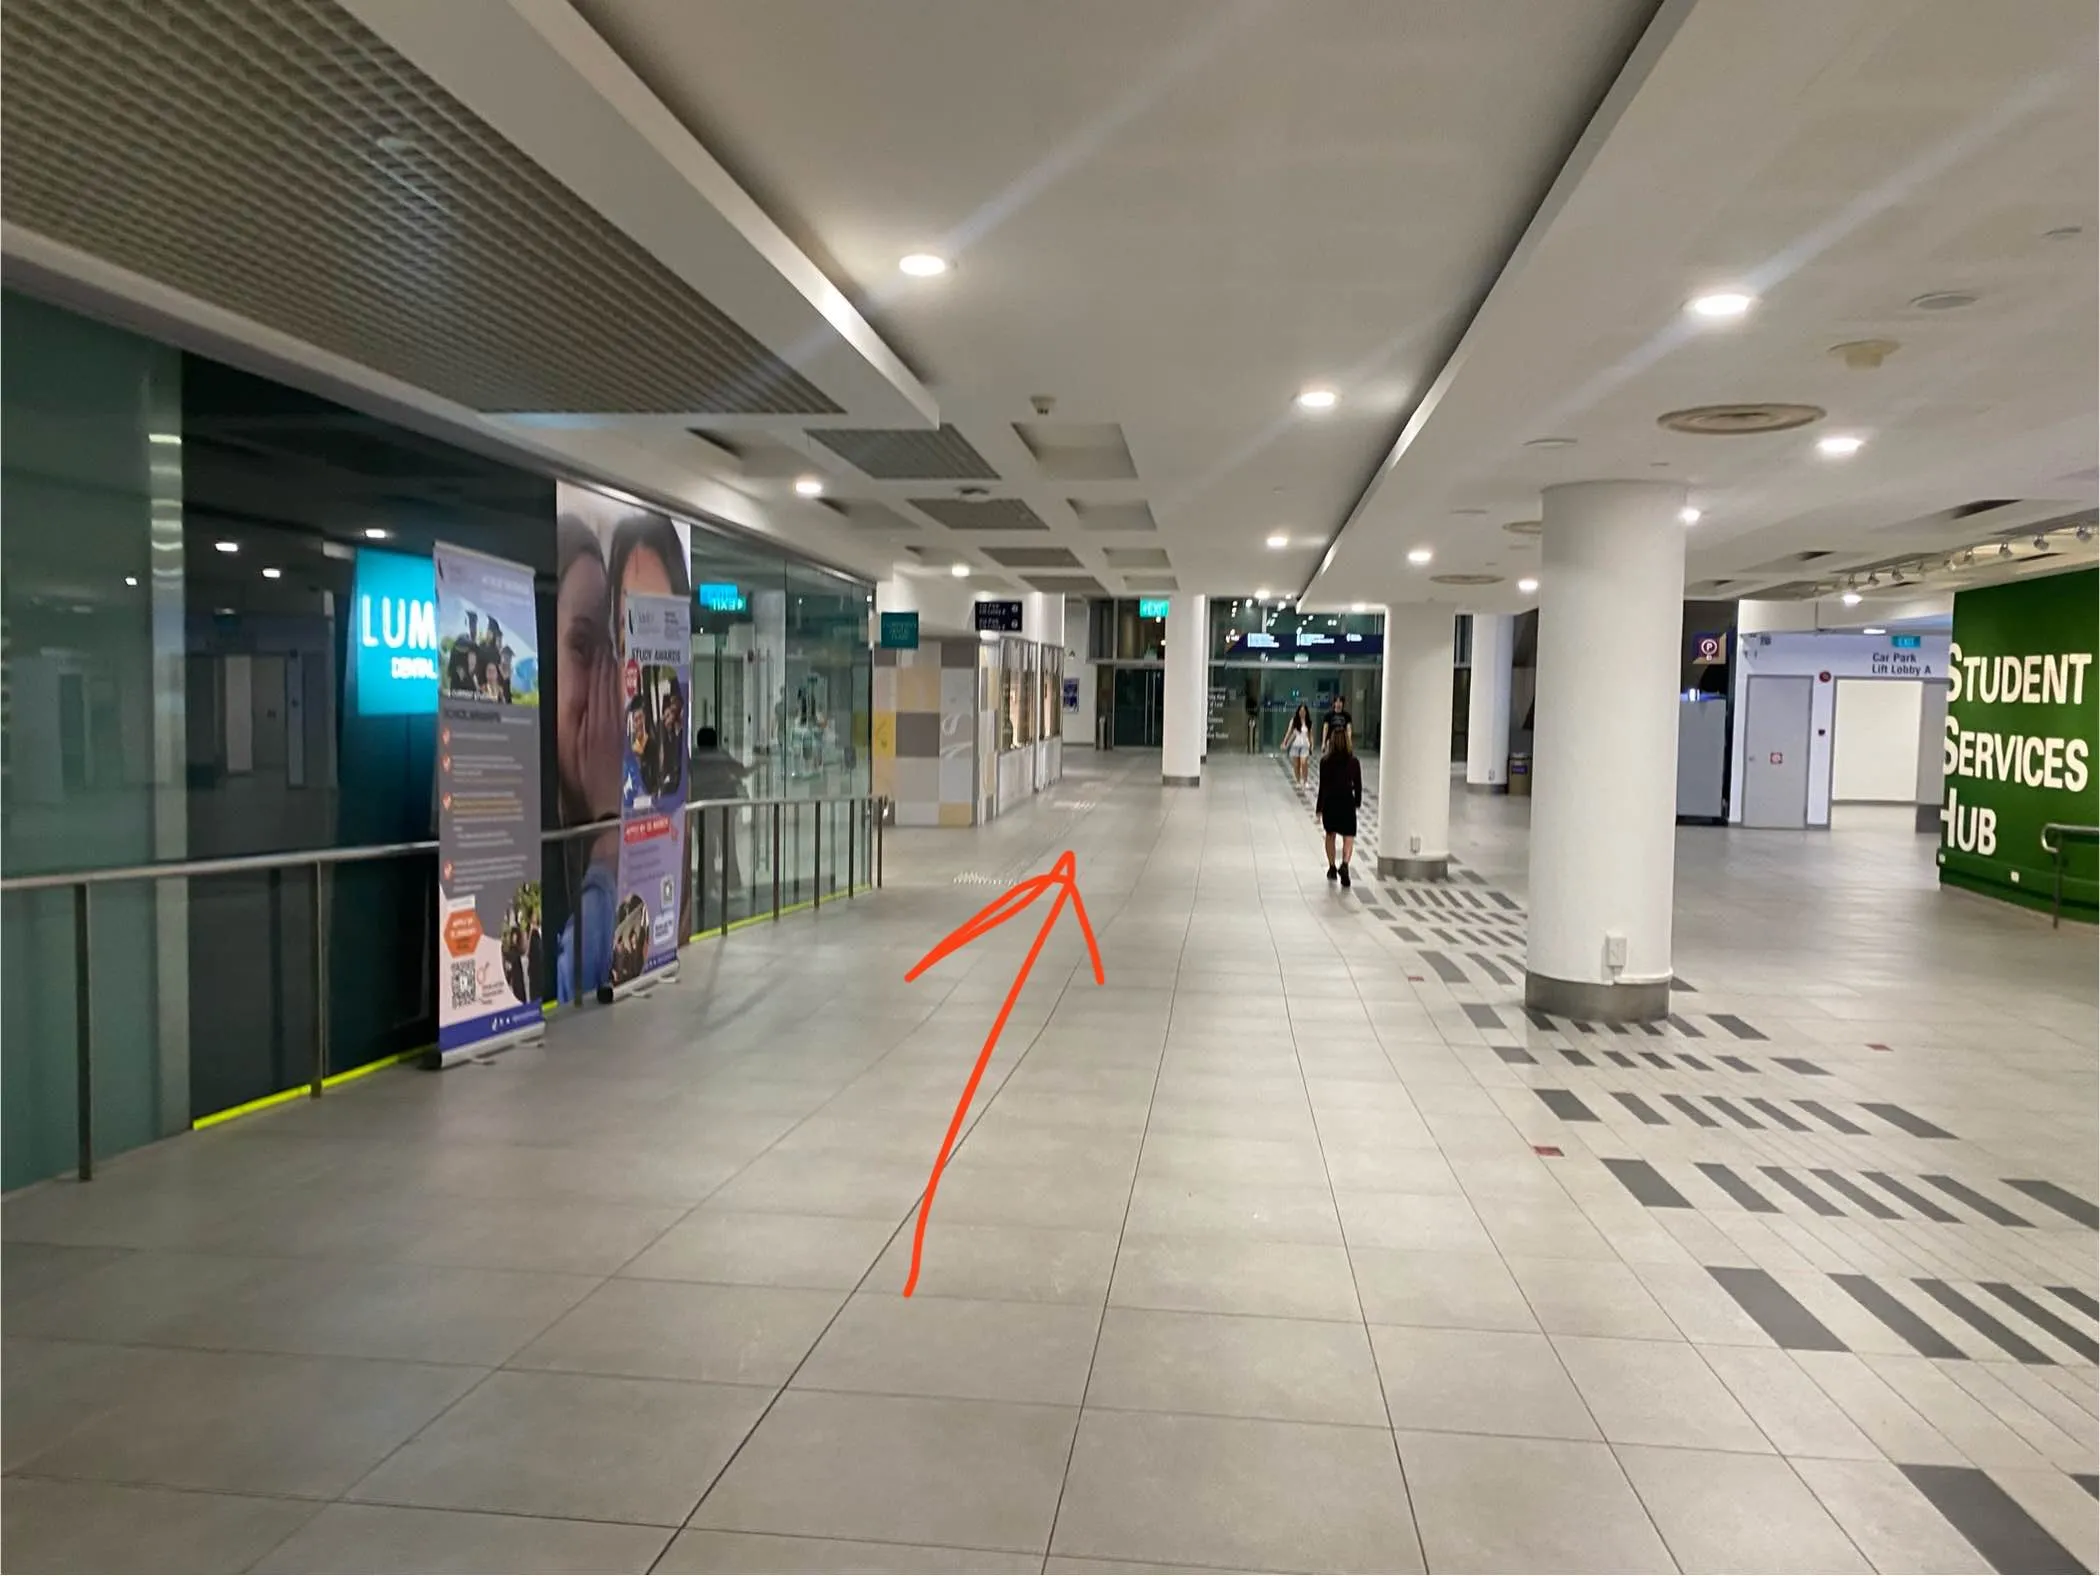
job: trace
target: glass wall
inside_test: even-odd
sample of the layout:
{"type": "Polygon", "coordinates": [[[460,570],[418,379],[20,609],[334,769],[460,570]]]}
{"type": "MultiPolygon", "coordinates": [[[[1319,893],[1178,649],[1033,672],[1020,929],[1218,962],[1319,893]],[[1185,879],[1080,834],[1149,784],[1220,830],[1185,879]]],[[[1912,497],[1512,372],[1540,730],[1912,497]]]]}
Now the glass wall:
{"type": "MultiPolygon", "coordinates": [[[[8,291],[0,407],[0,833],[8,877],[174,861],[416,843],[435,837],[436,692],[380,692],[346,682],[390,602],[433,596],[432,544],[449,541],[531,567],[538,586],[539,650],[554,650],[555,481],[8,291]]],[[[435,857],[417,852],[336,867],[324,880],[311,865],[96,889],[90,905],[96,1149],[103,1156],[185,1128],[195,1119],[432,1044],[435,1037],[435,857]],[[317,980],[326,974],[327,1024],[316,1022],[317,980]]],[[[873,589],[694,523],[695,798],[813,797],[867,792],[870,678],[865,627],[873,589]]],[[[68,1170],[75,1156],[74,899],[64,891],[8,894],[4,913],[4,1177],[8,1188],[68,1170]]],[[[847,882],[845,826],[820,833],[812,807],[774,860],[770,827],[741,812],[732,918],[770,906],[776,871],[788,903],[847,882]]],[[[543,739],[541,804],[551,828],[562,804],[551,739],[543,739]]],[[[698,919],[721,921],[718,878],[698,919]]],[[[557,708],[555,663],[541,692],[557,708]]],[[[720,875],[719,826],[706,856],[720,875]]]]}
{"type": "MultiPolygon", "coordinates": [[[[177,352],[8,293],[0,299],[0,513],[0,764],[0,840],[9,877],[182,858],[186,839],[183,756],[181,356],[177,352]]],[[[100,1148],[131,1148],[189,1123],[184,904],[179,896],[128,885],[96,892],[91,905],[91,1014],[100,1054],[92,1114],[100,1148]]],[[[4,944],[4,1169],[0,1184],[12,1188],[67,1168],[76,1153],[74,896],[63,890],[9,894],[0,923],[4,944]]]]}

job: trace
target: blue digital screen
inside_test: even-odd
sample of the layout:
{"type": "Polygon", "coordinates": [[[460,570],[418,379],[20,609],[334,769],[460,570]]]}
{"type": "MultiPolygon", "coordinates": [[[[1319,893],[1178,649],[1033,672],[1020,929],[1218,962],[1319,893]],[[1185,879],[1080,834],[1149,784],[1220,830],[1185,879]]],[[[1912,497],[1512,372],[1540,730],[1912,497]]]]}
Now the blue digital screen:
{"type": "Polygon", "coordinates": [[[731,583],[700,583],[696,593],[699,607],[705,612],[742,613],[748,610],[747,597],[739,586],[731,583]]]}
{"type": "Polygon", "coordinates": [[[358,549],[354,572],[350,635],[353,650],[354,710],[363,716],[435,714],[439,690],[439,652],[436,624],[436,575],[431,559],[372,549],[358,549]]]}
{"type": "Polygon", "coordinates": [[[1917,635],[1899,635],[1890,636],[1890,642],[1893,649],[1920,649],[1922,644],[1922,637],[1917,635]]]}

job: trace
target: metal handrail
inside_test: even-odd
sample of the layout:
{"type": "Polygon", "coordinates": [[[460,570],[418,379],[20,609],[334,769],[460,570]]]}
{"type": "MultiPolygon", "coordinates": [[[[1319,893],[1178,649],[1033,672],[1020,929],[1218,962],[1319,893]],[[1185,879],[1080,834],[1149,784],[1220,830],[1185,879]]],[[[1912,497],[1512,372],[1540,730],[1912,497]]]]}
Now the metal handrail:
{"type": "MultiPolygon", "coordinates": [[[[311,920],[314,930],[314,1060],[308,1084],[309,1097],[320,1098],[329,1075],[328,874],[335,867],[438,852],[436,839],[409,842],[158,863],[0,878],[0,894],[65,889],[72,892],[75,995],[77,1174],[81,1181],[92,1180],[94,1169],[93,1121],[92,894],[95,888],[117,884],[250,873],[275,874],[289,868],[310,868],[314,873],[311,920]]],[[[723,811],[721,835],[726,848],[732,811],[770,809],[773,862],[773,920],[781,917],[779,856],[782,810],[789,806],[853,806],[848,826],[847,897],[858,887],[856,817],[867,816],[871,824],[866,841],[874,888],[883,885],[883,829],[891,808],[887,797],[869,794],[812,798],[714,799],[687,802],[682,808],[689,825],[699,818],[687,846],[686,896],[698,898],[704,914],[704,895],[692,883],[704,879],[708,811],[723,811]]],[[[623,819],[615,816],[573,827],[541,830],[542,848],[618,829],[623,819]]],[[[719,889],[720,935],[730,930],[728,878],[730,860],[723,858],[719,889]]],[[[583,951],[583,917],[579,908],[573,945],[578,959],[583,951]]],[[[813,908],[822,902],[823,871],[815,873],[813,908]]],[[[822,863],[822,840],[820,819],[812,863],[822,863]]]]}
{"type": "Polygon", "coordinates": [[[2053,876],[2052,929],[2060,928],[2064,875],[2068,851],[2061,841],[2067,836],[2079,840],[2100,843],[2100,826],[2055,822],[2043,824],[2039,837],[2042,848],[2052,856],[2053,876]]]}

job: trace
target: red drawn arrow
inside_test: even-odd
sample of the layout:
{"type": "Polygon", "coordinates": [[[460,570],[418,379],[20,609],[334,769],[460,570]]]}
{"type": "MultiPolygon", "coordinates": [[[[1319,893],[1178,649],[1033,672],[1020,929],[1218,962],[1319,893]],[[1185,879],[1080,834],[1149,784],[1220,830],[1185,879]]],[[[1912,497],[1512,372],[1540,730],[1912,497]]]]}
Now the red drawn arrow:
{"type": "Polygon", "coordinates": [[[1076,858],[1071,851],[1064,852],[1048,872],[1018,883],[944,938],[904,976],[908,984],[943,959],[1017,916],[1052,886],[1060,889],[1003,1003],[971,1071],[938,1152],[921,1202],[914,1233],[910,1268],[902,1295],[912,1297],[920,1274],[926,1228],[937,1187],[975,1093],[1011,1013],[1068,899],[1072,904],[1085,939],[1097,985],[1106,983],[1099,950],[1076,880],[1076,858]]]}

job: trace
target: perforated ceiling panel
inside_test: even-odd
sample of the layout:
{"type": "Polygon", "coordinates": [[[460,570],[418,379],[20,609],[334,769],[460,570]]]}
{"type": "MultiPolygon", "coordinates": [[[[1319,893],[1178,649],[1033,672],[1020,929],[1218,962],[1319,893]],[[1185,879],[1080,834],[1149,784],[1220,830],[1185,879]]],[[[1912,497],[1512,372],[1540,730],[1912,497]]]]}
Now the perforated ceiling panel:
{"type": "Polygon", "coordinates": [[[934,430],[890,429],[840,430],[814,430],[809,435],[872,478],[891,480],[997,480],[998,472],[955,427],[946,425],[934,430]]]}
{"type": "Polygon", "coordinates": [[[912,499],[913,506],[950,529],[961,531],[1044,531],[1049,527],[1026,502],[1016,499],[912,499]]]}
{"type": "Polygon", "coordinates": [[[1041,569],[1082,568],[1082,562],[1069,550],[1059,547],[1013,547],[992,546],[981,549],[985,556],[1004,567],[1022,569],[1041,569]]]}
{"type": "Polygon", "coordinates": [[[1052,594],[1104,597],[1109,593],[1098,581],[1086,575],[1029,575],[1023,577],[1028,586],[1037,591],[1052,594]]]}
{"type": "Polygon", "coordinates": [[[9,0],[0,12],[0,172],[10,221],[360,364],[481,411],[831,415],[840,408],[330,0],[9,0]]]}

